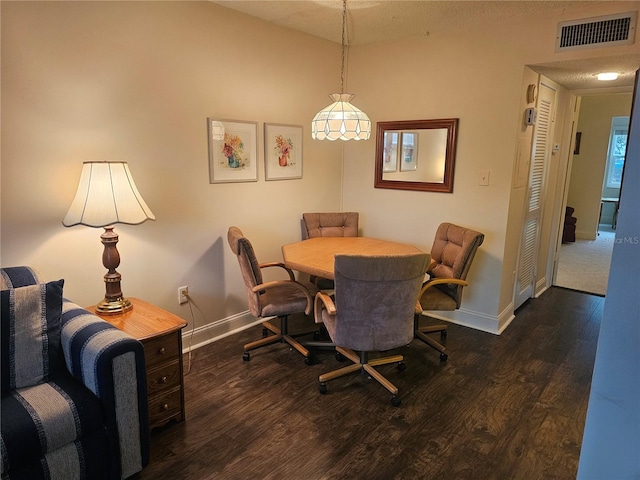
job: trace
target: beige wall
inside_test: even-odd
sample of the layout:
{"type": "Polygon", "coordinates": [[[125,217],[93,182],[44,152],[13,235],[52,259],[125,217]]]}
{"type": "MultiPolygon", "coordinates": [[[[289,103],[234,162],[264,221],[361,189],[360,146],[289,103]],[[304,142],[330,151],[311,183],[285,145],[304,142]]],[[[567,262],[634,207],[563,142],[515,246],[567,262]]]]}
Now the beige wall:
{"type": "Polygon", "coordinates": [[[639,51],[636,46],[553,54],[556,22],[639,8],[640,2],[599,2],[588,8],[564,10],[562,16],[519,19],[498,24],[469,25],[463,30],[349,49],[348,91],[357,94],[354,103],[370,115],[372,121],[456,117],[460,119],[454,190],[449,194],[373,189],[375,142],[312,142],[308,122],[328,101],[327,94],[339,90],[340,46],[294,32],[203,2],[2,2],[2,265],[28,264],[38,268],[49,278],[66,278],[65,294],[83,305],[93,304],[103,295],[100,230],[83,227],[65,228],[60,224],[74,194],[82,160],[128,160],[139,188],[158,220],[138,226],[118,226],[124,290],[127,295],[144,298],[190,320],[189,307],[176,305],[177,287],[187,284],[194,300],[197,327],[246,311],[246,302],[237,265],[225,242],[228,225],[239,225],[252,240],[261,260],[279,259],[281,244],[300,239],[299,217],[303,211],[344,209],[360,211],[362,234],[404,241],[429,250],[437,224],[448,220],[478,229],[487,236],[468,279],[474,284],[465,293],[464,311],[455,320],[496,332],[512,317],[513,280],[521,222],[522,195],[511,194],[516,143],[521,127],[524,65],[639,51]],[[259,121],[261,146],[263,121],[305,126],[303,180],[264,182],[263,151],[259,152],[259,182],[211,185],[208,181],[206,117],[259,121]],[[489,187],[478,186],[479,171],[491,170],[489,187]]]}
{"type": "Polygon", "coordinates": [[[604,175],[605,171],[612,117],[617,116],[626,116],[630,115],[632,96],[632,94],[617,94],[584,96],[581,100],[578,125],[578,131],[582,132],[580,150],[578,155],[574,155],[571,172],[570,184],[567,204],[576,209],[574,215],[578,220],[576,224],[576,238],[594,240],[597,234],[604,175]]]}
{"type": "MultiPolygon", "coordinates": [[[[353,102],[369,114],[373,122],[381,121],[455,117],[460,119],[453,194],[432,193],[373,189],[375,145],[371,142],[345,144],[345,162],[344,209],[360,211],[365,234],[409,241],[429,250],[437,226],[444,221],[450,221],[482,231],[486,236],[469,276],[472,285],[466,289],[463,309],[446,317],[456,321],[496,332],[505,326],[513,314],[513,273],[516,269],[526,188],[512,188],[514,161],[517,150],[517,139],[531,134],[522,125],[525,92],[523,78],[528,75],[537,80],[537,75],[525,72],[524,66],[567,59],[621,54],[629,47],[587,50],[558,54],[552,51],[558,21],[629,10],[633,5],[606,2],[577,10],[566,9],[562,16],[527,18],[493,24],[467,25],[465,29],[351,49],[349,91],[358,95],[353,102]],[[489,187],[479,185],[480,170],[490,170],[489,187]]],[[[550,224],[553,212],[548,212],[544,232],[550,239],[555,230],[550,224]]],[[[564,122],[557,126],[554,136],[563,137],[564,122]]],[[[549,178],[552,196],[556,185],[556,178],[549,178]]],[[[561,98],[562,105],[568,105],[567,99],[561,98]]],[[[568,155],[568,149],[563,145],[563,154],[568,155]]],[[[557,167],[550,174],[559,174],[557,167]]],[[[540,272],[542,280],[547,272],[540,272]]],[[[547,260],[541,257],[543,267],[547,260]]]]}
{"type": "Polygon", "coordinates": [[[177,287],[188,284],[194,302],[197,327],[247,310],[246,299],[236,259],[230,251],[225,238],[229,225],[238,225],[253,242],[262,261],[281,259],[280,245],[300,239],[300,212],[340,208],[341,144],[311,141],[309,125],[314,112],[325,106],[339,79],[340,49],[335,44],[285,30],[206,2],[2,2],[2,265],[32,264],[49,279],[66,278],[65,295],[82,305],[92,305],[104,296],[101,230],[79,226],[67,229],[60,224],[73,198],[84,160],[127,160],[138,187],[158,220],[137,226],[117,225],[124,294],[153,302],[191,321],[188,306],[177,306],[177,287]],[[259,122],[259,139],[265,122],[304,125],[303,180],[265,181],[262,146],[259,152],[259,181],[252,183],[209,184],[207,122],[207,116],[259,122]]]}

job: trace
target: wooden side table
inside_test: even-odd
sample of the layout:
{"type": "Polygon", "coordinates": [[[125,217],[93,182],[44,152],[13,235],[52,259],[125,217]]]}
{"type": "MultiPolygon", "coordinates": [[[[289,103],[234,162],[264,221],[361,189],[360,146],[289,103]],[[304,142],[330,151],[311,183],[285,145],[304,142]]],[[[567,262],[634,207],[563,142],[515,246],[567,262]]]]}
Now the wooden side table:
{"type": "Polygon", "coordinates": [[[185,411],[181,330],[188,324],[185,320],[152,304],[136,298],[130,298],[134,309],[121,314],[102,315],[96,313],[96,306],[91,306],[86,309],[142,342],[144,348],[146,365],[150,429],[161,426],[172,420],[185,421],[185,411]]]}

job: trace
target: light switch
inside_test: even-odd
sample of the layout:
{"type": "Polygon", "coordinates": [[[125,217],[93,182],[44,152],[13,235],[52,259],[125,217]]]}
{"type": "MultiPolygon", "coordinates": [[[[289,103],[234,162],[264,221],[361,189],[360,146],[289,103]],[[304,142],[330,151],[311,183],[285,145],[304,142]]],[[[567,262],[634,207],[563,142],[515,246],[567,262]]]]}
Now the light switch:
{"type": "Polygon", "coordinates": [[[490,171],[488,170],[481,170],[479,174],[479,185],[482,186],[487,186],[489,185],[490,171]]]}

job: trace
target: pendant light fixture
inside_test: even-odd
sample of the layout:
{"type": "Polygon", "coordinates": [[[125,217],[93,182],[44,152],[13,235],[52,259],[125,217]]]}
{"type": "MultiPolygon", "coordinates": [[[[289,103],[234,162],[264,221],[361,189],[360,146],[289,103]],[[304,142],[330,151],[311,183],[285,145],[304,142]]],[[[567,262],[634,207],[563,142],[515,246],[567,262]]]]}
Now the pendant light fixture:
{"type": "Polygon", "coordinates": [[[318,140],[364,140],[369,139],[371,132],[371,121],[365,113],[349,102],[355,95],[344,92],[345,51],[346,47],[345,41],[346,23],[346,0],[343,0],[342,31],[342,55],[341,78],[341,92],[328,95],[334,102],[318,112],[312,121],[312,138],[318,140]]]}

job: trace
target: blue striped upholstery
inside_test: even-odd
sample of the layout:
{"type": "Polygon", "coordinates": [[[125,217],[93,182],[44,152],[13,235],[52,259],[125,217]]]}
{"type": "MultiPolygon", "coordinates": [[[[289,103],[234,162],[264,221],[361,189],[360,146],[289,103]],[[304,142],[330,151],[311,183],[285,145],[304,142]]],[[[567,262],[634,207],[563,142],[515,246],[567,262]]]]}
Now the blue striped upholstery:
{"type": "Polygon", "coordinates": [[[32,386],[47,380],[63,369],[60,336],[63,280],[55,282],[43,283],[4,290],[0,291],[0,304],[3,318],[1,324],[0,339],[1,390],[3,394],[13,389],[32,386]]]}
{"type": "MultiPolygon", "coordinates": [[[[51,374],[38,384],[4,392],[1,401],[1,427],[0,449],[2,456],[2,479],[67,479],[102,478],[115,479],[126,478],[141,470],[148,463],[149,455],[148,413],[144,353],[141,343],[65,298],[62,303],[58,341],[61,371],[51,374]]],[[[0,285],[8,290],[27,287],[30,270],[20,266],[17,270],[2,269],[0,285]]],[[[31,281],[37,283],[40,289],[42,280],[36,275],[31,275],[31,281]]],[[[8,319],[3,310],[2,324],[8,319]]]]}

